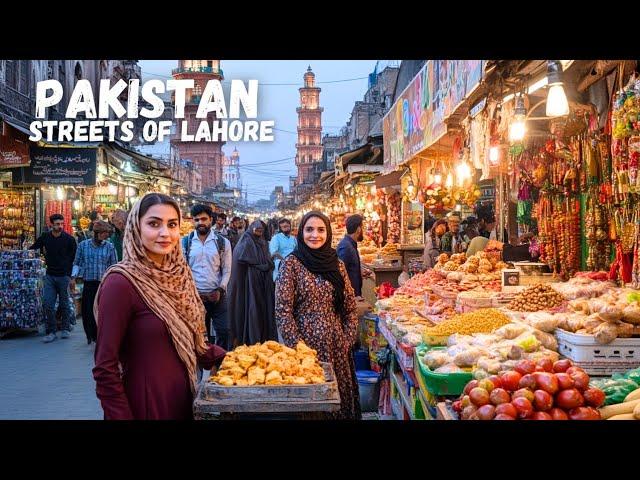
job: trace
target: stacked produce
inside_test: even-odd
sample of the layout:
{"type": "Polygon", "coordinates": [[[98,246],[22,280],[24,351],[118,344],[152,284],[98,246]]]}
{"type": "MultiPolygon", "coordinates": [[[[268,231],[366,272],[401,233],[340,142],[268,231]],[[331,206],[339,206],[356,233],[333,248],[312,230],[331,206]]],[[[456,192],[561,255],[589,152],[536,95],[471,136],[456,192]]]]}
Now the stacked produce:
{"type": "Polygon", "coordinates": [[[242,345],[227,353],[217,373],[210,378],[210,382],[226,386],[279,385],[299,385],[325,383],[324,371],[317,359],[317,352],[299,341],[295,349],[287,347],[274,341],[268,341],[263,344],[258,343],[251,346],[242,345]]]}
{"type": "Polygon", "coordinates": [[[358,251],[360,255],[360,259],[362,263],[369,264],[373,263],[378,257],[378,248],[374,246],[369,246],[365,245],[358,247],[358,251]]]}
{"type": "Polygon", "coordinates": [[[489,333],[511,322],[508,317],[497,309],[481,309],[474,312],[454,315],[453,317],[437,325],[426,330],[425,334],[432,336],[447,336],[455,334],[489,333]]]}
{"type": "Polygon", "coordinates": [[[450,257],[446,254],[442,254],[438,257],[438,261],[433,269],[447,274],[447,280],[455,282],[488,282],[500,280],[500,271],[507,268],[507,264],[490,255],[486,252],[479,252],[468,258],[464,253],[454,254],[450,257]]]}
{"type": "Polygon", "coordinates": [[[623,374],[618,373],[614,373],[611,378],[597,379],[591,381],[590,385],[604,391],[606,397],[604,405],[610,405],[622,403],[628,400],[630,395],[636,398],[640,395],[640,368],[636,368],[623,374]]]}
{"type": "Polygon", "coordinates": [[[609,292],[599,297],[588,300],[584,299],[573,300],[569,304],[569,308],[574,311],[574,315],[564,317],[558,324],[558,328],[574,333],[586,335],[593,335],[598,343],[607,344],[618,338],[628,338],[640,334],[640,292],[629,289],[611,289],[609,292]]]}
{"type": "Polygon", "coordinates": [[[615,283],[607,281],[607,272],[594,272],[585,275],[584,272],[579,272],[575,277],[566,282],[556,283],[552,284],[553,289],[561,294],[569,300],[580,298],[588,298],[597,297],[605,293],[615,287],[615,283]],[[605,277],[603,279],[603,273],[605,277]]]}
{"type": "Polygon", "coordinates": [[[605,395],[602,390],[589,386],[589,377],[581,368],[573,366],[569,360],[560,360],[552,362],[546,358],[537,362],[525,359],[518,362],[512,369],[479,381],[474,379],[467,384],[459,400],[453,403],[453,410],[458,412],[462,420],[513,420],[520,419],[543,420],[597,420],[602,417],[598,409],[605,401],[605,395]]]}
{"type": "Polygon", "coordinates": [[[401,222],[401,196],[398,192],[394,192],[387,196],[387,242],[396,244],[400,242],[401,222]]]}
{"type": "Polygon", "coordinates": [[[515,299],[509,304],[507,308],[517,311],[524,311],[533,312],[546,309],[551,309],[560,306],[566,299],[551,287],[543,284],[538,284],[530,287],[516,295],[515,299]]]}
{"type": "Polygon", "coordinates": [[[380,254],[383,256],[398,256],[399,252],[397,248],[399,244],[390,242],[380,249],[380,254]]]}
{"type": "Polygon", "coordinates": [[[557,343],[552,335],[538,330],[524,324],[510,323],[496,330],[492,334],[478,333],[470,335],[455,334],[448,337],[445,349],[434,348],[425,352],[422,358],[424,365],[438,373],[452,373],[459,372],[465,368],[473,368],[473,377],[479,380],[512,368],[522,359],[537,361],[545,359],[552,362],[558,360],[557,343]]]}
{"type": "Polygon", "coordinates": [[[431,286],[435,283],[440,281],[443,279],[442,275],[435,270],[431,269],[426,272],[417,274],[412,277],[400,287],[396,290],[397,294],[402,294],[418,296],[431,291],[431,286]]]}

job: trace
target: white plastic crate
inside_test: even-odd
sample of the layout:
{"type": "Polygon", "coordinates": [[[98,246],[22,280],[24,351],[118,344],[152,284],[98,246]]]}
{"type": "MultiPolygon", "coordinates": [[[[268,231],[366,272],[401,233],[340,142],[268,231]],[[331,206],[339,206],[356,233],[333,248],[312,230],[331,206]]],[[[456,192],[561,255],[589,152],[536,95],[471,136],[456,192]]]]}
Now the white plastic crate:
{"type": "Polygon", "coordinates": [[[619,338],[607,344],[599,344],[592,335],[575,334],[557,328],[556,335],[558,342],[558,352],[582,368],[591,375],[609,375],[616,372],[622,372],[640,366],[640,338],[619,338]]]}

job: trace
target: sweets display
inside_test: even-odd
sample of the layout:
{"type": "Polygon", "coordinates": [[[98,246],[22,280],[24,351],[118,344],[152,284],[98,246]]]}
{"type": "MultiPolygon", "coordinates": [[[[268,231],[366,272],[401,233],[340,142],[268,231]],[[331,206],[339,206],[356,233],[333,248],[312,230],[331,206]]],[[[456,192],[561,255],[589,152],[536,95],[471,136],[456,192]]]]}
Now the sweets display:
{"type": "Polygon", "coordinates": [[[262,344],[258,343],[251,346],[242,345],[227,353],[216,375],[210,378],[211,382],[226,386],[281,385],[296,385],[317,384],[325,382],[324,371],[317,358],[317,352],[307,346],[301,341],[297,343],[295,350],[273,341],[268,341],[262,344]]]}

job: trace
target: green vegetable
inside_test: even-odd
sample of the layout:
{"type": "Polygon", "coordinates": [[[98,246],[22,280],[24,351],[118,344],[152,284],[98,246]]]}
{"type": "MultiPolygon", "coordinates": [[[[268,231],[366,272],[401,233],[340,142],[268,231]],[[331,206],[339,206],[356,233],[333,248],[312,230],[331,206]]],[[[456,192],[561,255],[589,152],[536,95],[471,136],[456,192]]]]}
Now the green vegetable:
{"type": "Polygon", "coordinates": [[[631,303],[635,301],[636,301],[640,302],[640,293],[638,292],[632,292],[627,295],[627,303],[631,303]]]}

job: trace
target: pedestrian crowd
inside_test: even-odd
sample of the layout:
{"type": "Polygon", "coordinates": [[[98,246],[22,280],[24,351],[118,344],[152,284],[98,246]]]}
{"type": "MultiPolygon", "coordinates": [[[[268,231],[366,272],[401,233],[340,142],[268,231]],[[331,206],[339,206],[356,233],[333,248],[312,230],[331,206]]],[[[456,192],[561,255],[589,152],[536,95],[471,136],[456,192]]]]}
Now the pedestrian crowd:
{"type": "MultiPolygon", "coordinates": [[[[77,292],[77,281],[82,278],[81,313],[87,344],[95,344],[93,376],[106,419],[192,419],[192,402],[203,371],[218,366],[227,352],[238,346],[274,340],[293,348],[301,340],[317,351],[319,360],[333,364],[340,394],[341,409],[326,418],[357,419],[361,417],[353,354],[358,335],[357,301],[362,297],[362,279],[372,275],[360,262],[356,244],[363,239],[363,218],[356,214],[347,219],[347,235],[332,249],[332,231],[329,219],[321,212],[308,212],[302,219],[295,233],[288,218],[252,221],[223,214],[206,205],[193,205],[190,213],[194,228],[188,235],[181,235],[182,214],[178,203],[166,194],[150,193],[138,200],[129,213],[118,209],[107,222],[94,214],[89,232],[72,236],[63,231],[64,217],[58,213],[49,218],[50,227],[30,248],[43,250],[47,267],[43,293],[46,318],[45,343],[57,340],[57,307],[62,313],[60,338],[69,338],[74,319],[71,295],[77,292]]],[[[459,249],[459,236],[452,236],[449,243],[459,249]]]]}

